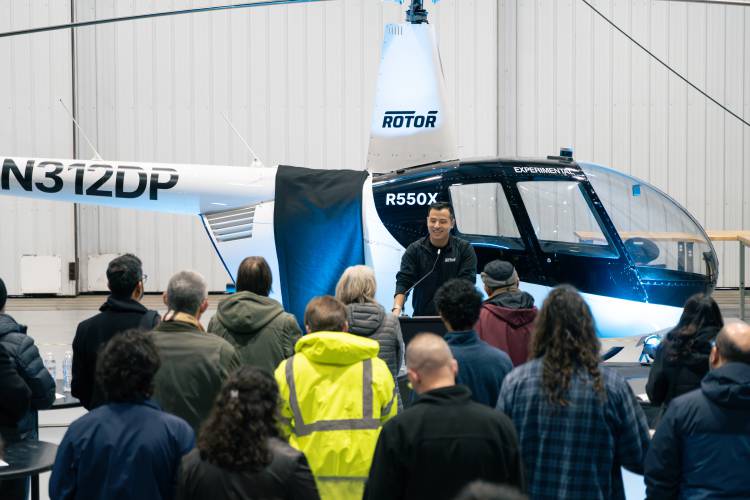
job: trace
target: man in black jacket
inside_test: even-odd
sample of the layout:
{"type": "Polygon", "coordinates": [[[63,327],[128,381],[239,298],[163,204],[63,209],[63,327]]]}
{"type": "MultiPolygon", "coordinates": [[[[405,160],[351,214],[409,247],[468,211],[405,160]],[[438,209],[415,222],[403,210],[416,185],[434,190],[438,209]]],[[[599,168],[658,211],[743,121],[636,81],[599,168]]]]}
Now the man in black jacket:
{"type": "Polygon", "coordinates": [[[90,410],[104,403],[104,393],[95,381],[95,373],[98,350],[116,334],[129,329],[150,330],[160,322],[158,312],[146,309],[140,302],[143,296],[145,276],[142,271],[142,265],[139,258],[131,254],[126,254],[112,260],[108,266],[107,272],[108,284],[111,294],[100,308],[100,313],[82,322],[78,326],[73,343],[73,359],[71,389],[72,395],[80,400],[84,407],[90,410]]]}
{"type": "Polygon", "coordinates": [[[747,477],[747,465],[750,461],[750,363],[750,327],[742,321],[724,326],[717,337],[709,358],[711,370],[704,378],[700,388],[673,399],[658,426],[645,460],[645,481],[647,489],[647,498],[660,499],[685,498],[747,498],[750,488],[747,477]]]}
{"type": "Polygon", "coordinates": [[[524,488],[522,466],[516,432],[510,419],[503,414],[471,400],[471,392],[467,387],[454,384],[458,366],[445,340],[433,334],[419,334],[408,344],[406,356],[408,378],[419,397],[415,404],[385,424],[379,437],[364,495],[365,500],[412,498],[451,499],[467,484],[477,479],[524,488]]]}
{"type": "Polygon", "coordinates": [[[400,271],[396,275],[396,287],[392,312],[396,315],[401,315],[408,291],[414,286],[412,302],[414,316],[436,316],[438,313],[433,300],[437,289],[449,279],[460,278],[475,283],[477,271],[477,258],[472,246],[466,241],[451,235],[451,231],[455,225],[455,220],[452,206],[444,201],[430,205],[427,220],[428,236],[419,239],[409,245],[402,258],[400,271]]]}

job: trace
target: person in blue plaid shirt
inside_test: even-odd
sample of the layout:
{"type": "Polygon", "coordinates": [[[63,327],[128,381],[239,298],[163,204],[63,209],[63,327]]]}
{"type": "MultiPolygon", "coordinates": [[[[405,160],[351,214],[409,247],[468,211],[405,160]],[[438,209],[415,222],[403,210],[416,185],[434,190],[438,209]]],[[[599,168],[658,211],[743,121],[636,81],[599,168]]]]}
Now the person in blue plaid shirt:
{"type": "Polygon", "coordinates": [[[643,461],[650,442],[646,418],[627,382],[616,372],[599,366],[600,345],[589,308],[575,289],[567,285],[552,290],[545,301],[537,321],[531,347],[531,360],[515,369],[505,378],[496,407],[511,418],[517,428],[528,484],[528,491],[531,499],[625,499],[621,467],[641,475],[643,471],[643,461]]]}

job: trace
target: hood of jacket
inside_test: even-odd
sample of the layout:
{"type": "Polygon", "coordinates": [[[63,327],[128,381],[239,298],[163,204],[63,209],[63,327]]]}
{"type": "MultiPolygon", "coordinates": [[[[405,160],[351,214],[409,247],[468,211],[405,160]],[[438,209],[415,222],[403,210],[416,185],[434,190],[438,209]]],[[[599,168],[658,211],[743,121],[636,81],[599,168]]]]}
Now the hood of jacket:
{"type": "Polygon", "coordinates": [[[380,304],[374,303],[354,303],[346,306],[347,310],[347,318],[349,326],[349,332],[356,335],[369,337],[374,334],[383,322],[385,318],[385,310],[380,304]]]}
{"type": "Polygon", "coordinates": [[[701,389],[707,398],[719,405],[729,408],[744,409],[750,409],[750,364],[736,362],[738,363],[728,363],[720,367],[709,372],[704,378],[701,383],[701,389]]]}
{"type": "Polygon", "coordinates": [[[10,333],[21,333],[25,334],[27,331],[27,327],[16,322],[10,315],[4,314],[0,314],[0,337],[6,335],[10,333]]]}
{"type": "Polygon", "coordinates": [[[273,299],[247,291],[241,291],[230,296],[220,302],[216,314],[217,318],[224,327],[236,334],[253,334],[262,329],[285,311],[280,303],[273,299]]]}
{"type": "Polygon", "coordinates": [[[379,351],[379,345],[377,341],[348,333],[340,332],[317,332],[303,336],[296,344],[295,353],[303,354],[311,361],[322,364],[347,365],[356,363],[366,359],[376,357],[379,351]]]}
{"type": "Polygon", "coordinates": [[[534,305],[534,298],[529,293],[521,291],[501,293],[484,301],[484,308],[496,317],[512,326],[514,328],[518,328],[530,324],[536,317],[537,313],[537,309],[534,305]]]}

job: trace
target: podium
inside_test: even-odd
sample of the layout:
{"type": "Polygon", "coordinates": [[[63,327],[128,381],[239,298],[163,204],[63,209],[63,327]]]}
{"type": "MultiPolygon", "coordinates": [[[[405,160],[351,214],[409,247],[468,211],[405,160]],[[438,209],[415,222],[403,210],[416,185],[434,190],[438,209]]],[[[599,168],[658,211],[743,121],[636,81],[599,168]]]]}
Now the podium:
{"type": "Polygon", "coordinates": [[[419,333],[433,333],[442,337],[446,332],[445,326],[439,316],[420,316],[414,317],[400,316],[399,321],[405,347],[411,340],[415,336],[419,333]]]}

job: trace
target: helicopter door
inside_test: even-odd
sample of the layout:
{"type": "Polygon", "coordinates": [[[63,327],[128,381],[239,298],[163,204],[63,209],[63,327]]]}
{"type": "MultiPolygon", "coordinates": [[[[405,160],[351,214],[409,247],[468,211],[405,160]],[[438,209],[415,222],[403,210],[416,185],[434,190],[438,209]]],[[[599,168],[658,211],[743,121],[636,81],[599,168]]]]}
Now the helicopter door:
{"type": "Polygon", "coordinates": [[[597,210],[595,203],[601,208],[601,203],[588,185],[576,180],[557,180],[536,179],[516,182],[515,186],[526,211],[541,253],[541,264],[549,286],[566,283],[571,284],[583,292],[640,301],[646,300],[644,289],[639,282],[637,274],[621,247],[621,241],[613,236],[614,230],[608,218],[597,210]]]}
{"type": "Polygon", "coordinates": [[[529,250],[529,242],[523,238],[508,200],[506,189],[498,176],[482,183],[456,183],[449,186],[449,191],[455,214],[456,225],[455,230],[458,236],[470,242],[474,249],[478,260],[478,271],[482,270],[487,263],[496,259],[506,260],[513,264],[522,280],[537,281],[541,273],[537,260],[533,257],[534,252],[529,250]]]}

